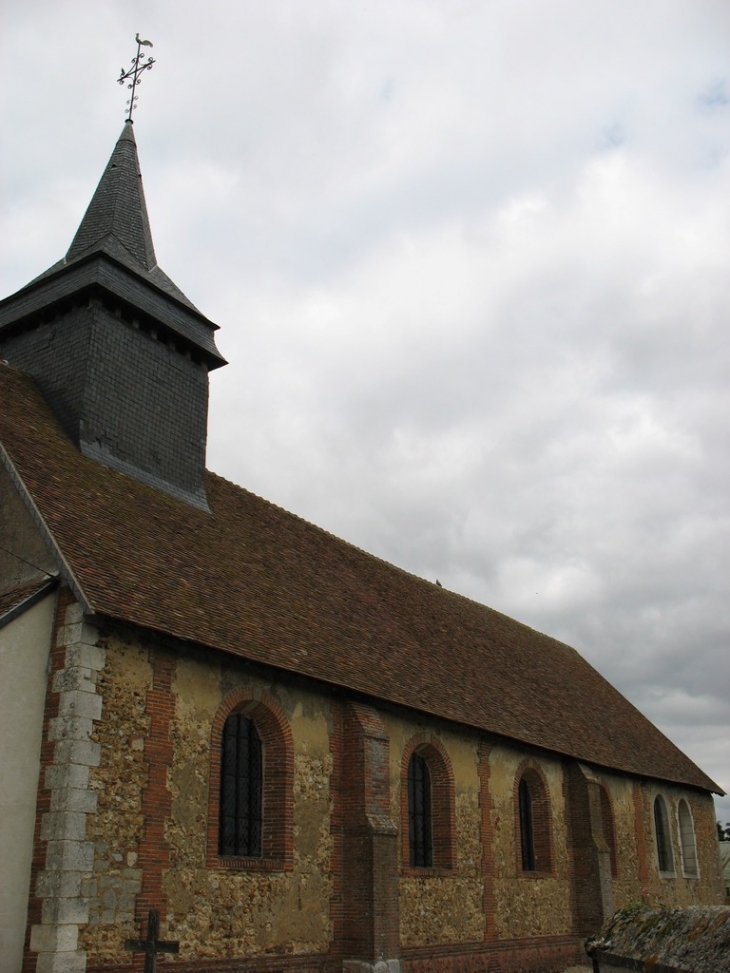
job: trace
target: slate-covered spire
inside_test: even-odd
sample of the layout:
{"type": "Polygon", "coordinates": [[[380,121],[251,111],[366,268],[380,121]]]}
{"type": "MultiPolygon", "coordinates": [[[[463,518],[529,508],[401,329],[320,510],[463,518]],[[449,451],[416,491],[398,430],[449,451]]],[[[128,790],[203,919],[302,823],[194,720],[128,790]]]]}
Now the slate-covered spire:
{"type": "Polygon", "coordinates": [[[205,461],[209,371],[226,363],[213,341],[217,326],[204,317],[158,266],[151,235],[132,123],[127,121],[65,257],[10,298],[0,301],[0,357],[33,375],[65,430],[85,455],[198,506],[207,507],[205,492],[205,461]]]}
{"type": "Polygon", "coordinates": [[[197,310],[187,297],[158,266],[153,243],[132,121],[127,120],[93,196],[65,257],[42,274],[36,280],[47,278],[70,264],[98,254],[104,254],[127,267],[190,308],[197,310]]]}
{"type": "Polygon", "coordinates": [[[132,261],[141,272],[149,272],[157,266],[149,223],[132,123],[127,121],[66,256],[67,263],[96,250],[102,250],[123,261],[132,261]]]}

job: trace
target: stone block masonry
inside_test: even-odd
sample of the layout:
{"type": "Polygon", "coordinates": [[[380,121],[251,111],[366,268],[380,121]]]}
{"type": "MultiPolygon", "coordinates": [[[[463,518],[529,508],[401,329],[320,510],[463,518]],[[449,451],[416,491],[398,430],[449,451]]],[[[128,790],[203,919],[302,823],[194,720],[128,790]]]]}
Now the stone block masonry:
{"type": "Polygon", "coordinates": [[[25,967],[39,973],[85,973],[87,955],[79,947],[79,928],[89,921],[89,900],[84,888],[94,866],[94,843],[86,838],[87,818],[96,811],[96,794],[88,789],[89,771],[100,762],[100,746],[92,738],[95,723],[102,715],[102,698],[97,692],[97,675],[105,666],[105,651],[98,643],[98,631],[85,620],[80,606],[66,597],[60,607],[53,654],[54,667],[45,729],[44,752],[47,761],[44,779],[41,783],[40,830],[37,836],[37,860],[42,863],[36,879],[30,949],[38,958],[30,957],[25,967]]]}

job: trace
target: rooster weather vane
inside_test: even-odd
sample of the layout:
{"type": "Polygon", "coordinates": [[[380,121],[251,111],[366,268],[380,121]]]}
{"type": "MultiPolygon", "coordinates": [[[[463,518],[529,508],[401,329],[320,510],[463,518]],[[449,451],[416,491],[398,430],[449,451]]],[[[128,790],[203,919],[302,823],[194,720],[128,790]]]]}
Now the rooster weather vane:
{"type": "Polygon", "coordinates": [[[137,102],[136,87],[141,83],[140,76],[146,69],[151,69],[156,60],[149,54],[145,63],[145,56],[141,52],[142,47],[153,47],[151,40],[142,40],[137,32],[135,39],[137,43],[137,54],[132,60],[132,67],[126,71],[123,67],[117,82],[121,85],[128,81],[127,87],[131,90],[131,96],[127,103],[128,108],[127,121],[132,122],[132,114],[137,102]]]}

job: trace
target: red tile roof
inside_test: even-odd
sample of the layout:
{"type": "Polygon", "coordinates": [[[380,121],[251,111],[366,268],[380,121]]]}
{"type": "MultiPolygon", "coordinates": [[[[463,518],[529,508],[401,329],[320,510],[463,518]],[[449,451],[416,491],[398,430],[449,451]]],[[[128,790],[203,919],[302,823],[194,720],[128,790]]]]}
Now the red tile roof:
{"type": "Polygon", "coordinates": [[[720,789],[573,649],[491,609],[411,575],[355,547],[211,473],[207,485],[210,515],[83,457],[62,432],[32,380],[6,364],[0,367],[0,440],[79,591],[92,611],[206,646],[608,768],[686,784],[721,793],[720,789]]]}
{"type": "Polygon", "coordinates": [[[20,609],[24,602],[33,603],[34,596],[38,595],[45,590],[53,590],[48,578],[44,578],[23,582],[0,594],[0,627],[3,623],[4,617],[15,610],[20,609]]]}

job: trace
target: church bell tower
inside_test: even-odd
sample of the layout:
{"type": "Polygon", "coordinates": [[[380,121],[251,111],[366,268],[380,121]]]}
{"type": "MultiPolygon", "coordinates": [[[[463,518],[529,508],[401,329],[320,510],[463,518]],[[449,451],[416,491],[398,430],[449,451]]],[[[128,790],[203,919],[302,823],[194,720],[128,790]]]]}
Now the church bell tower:
{"type": "Polygon", "coordinates": [[[131,117],[126,123],[66,256],[15,294],[0,303],[0,358],[32,375],[69,437],[86,456],[206,510],[205,475],[209,371],[226,363],[213,341],[217,326],[203,316],[158,266],[152,241],[131,117]]]}

